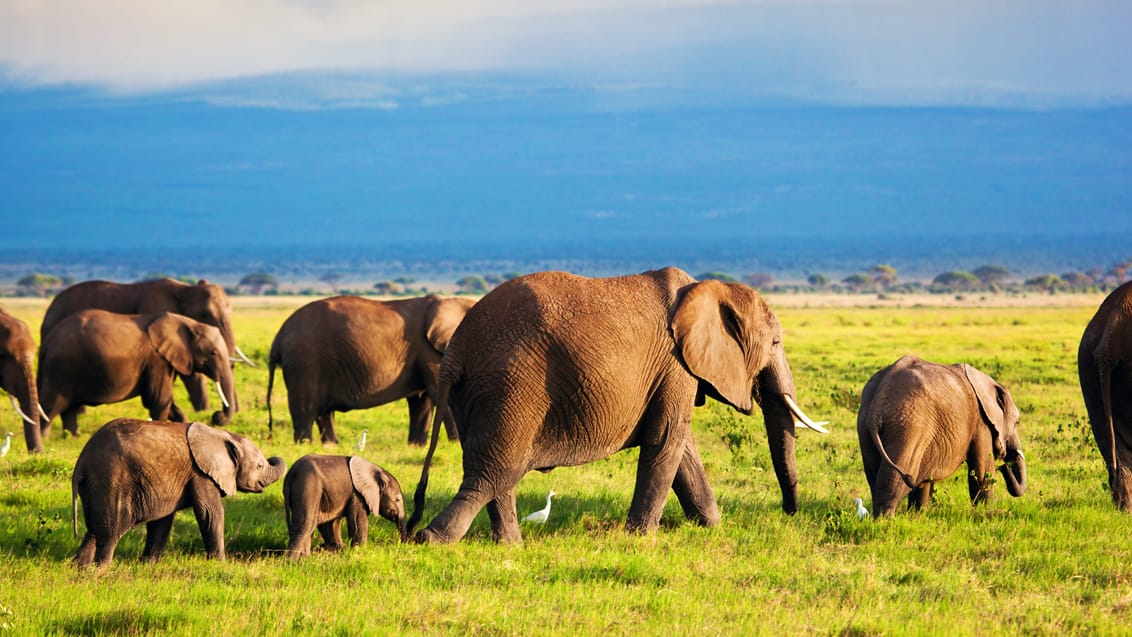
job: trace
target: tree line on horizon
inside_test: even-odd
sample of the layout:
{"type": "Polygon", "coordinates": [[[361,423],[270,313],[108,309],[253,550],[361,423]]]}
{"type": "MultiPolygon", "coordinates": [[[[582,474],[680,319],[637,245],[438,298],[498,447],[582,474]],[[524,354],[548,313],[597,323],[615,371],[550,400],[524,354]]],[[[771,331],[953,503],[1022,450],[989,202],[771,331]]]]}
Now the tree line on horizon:
{"type": "MultiPolygon", "coordinates": [[[[1069,271],[1060,275],[1049,273],[1014,280],[1009,269],[1001,265],[987,264],[970,271],[952,270],[941,273],[930,279],[900,280],[896,268],[888,264],[877,264],[863,272],[854,273],[836,282],[820,272],[808,274],[804,283],[777,282],[772,274],[759,272],[737,276],[721,271],[708,271],[694,275],[697,280],[713,279],[728,282],[741,282],[761,291],[777,293],[914,293],[944,294],[977,292],[1000,293],[1040,292],[1045,293],[1107,291],[1129,280],[1132,275],[1132,259],[1114,264],[1108,268],[1095,267],[1085,271],[1069,271]]],[[[243,276],[236,285],[224,288],[231,295],[272,295],[285,294],[317,296],[329,293],[388,296],[422,296],[434,291],[412,277],[402,276],[376,282],[369,288],[355,289],[340,287],[346,275],[336,271],[324,273],[318,279],[326,288],[309,287],[288,292],[281,290],[279,278],[270,272],[258,271],[243,276]]],[[[35,272],[20,278],[8,295],[26,297],[51,297],[74,282],[72,277],[35,272]]],[[[505,281],[521,276],[520,272],[510,271],[505,273],[462,276],[453,282],[456,294],[483,295],[505,281]]],[[[162,272],[150,272],[137,281],[171,278],[192,284],[198,277],[168,275],[162,272]]]]}

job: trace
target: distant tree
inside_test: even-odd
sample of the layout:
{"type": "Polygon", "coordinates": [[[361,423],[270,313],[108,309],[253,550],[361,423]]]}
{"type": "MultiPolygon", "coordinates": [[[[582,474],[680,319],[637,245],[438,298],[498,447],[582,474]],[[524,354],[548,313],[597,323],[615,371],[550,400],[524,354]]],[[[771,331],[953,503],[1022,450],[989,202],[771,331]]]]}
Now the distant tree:
{"type": "Polygon", "coordinates": [[[1114,264],[1111,269],[1110,272],[1116,279],[1119,284],[1125,281],[1129,270],[1132,266],[1132,262],[1125,262],[1114,264]]]}
{"type": "Polygon", "coordinates": [[[743,282],[755,289],[763,289],[771,285],[774,281],[773,276],[768,273],[749,273],[743,276],[743,282]]]}
{"type": "Polygon", "coordinates": [[[490,287],[487,282],[482,276],[470,275],[459,279],[456,283],[460,293],[467,294],[484,294],[489,291],[490,287]]]}
{"type": "Polygon", "coordinates": [[[505,280],[509,280],[521,277],[524,275],[520,272],[514,271],[504,272],[501,276],[505,280]]]}
{"type": "Polygon", "coordinates": [[[1009,276],[1010,272],[1006,267],[998,265],[982,265],[974,270],[973,273],[983,286],[991,286],[1005,280],[1009,276]]]}
{"type": "Polygon", "coordinates": [[[345,276],[341,273],[332,271],[326,273],[319,277],[319,280],[327,284],[336,289],[338,284],[345,276]]]}
{"type": "Polygon", "coordinates": [[[497,286],[505,280],[499,275],[493,274],[485,274],[483,277],[486,283],[493,287],[497,286]]]}
{"type": "Polygon", "coordinates": [[[886,289],[895,283],[897,276],[897,271],[893,266],[886,264],[878,264],[869,269],[869,273],[873,278],[874,283],[881,289],[886,289]]]}
{"type": "Polygon", "coordinates": [[[979,279],[972,273],[965,271],[950,271],[938,275],[933,279],[931,287],[934,291],[955,291],[972,289],[979,283],[979,279]]]}
{"type": "Polygon", "coordinates": [[[856,292],[860,291],[874,284],[873,278],[867,274],[861,273],[855,273],[842,280],[842,283],[849,287],[850,290],[856,292]]]}
{"type": "Polygon", "coordinates": [[[1097,282],[1090,275],[1077,271],[1071,271],[1061,275],[1061,278],[1069,288],[1081,290],[1088,288],[1097,282]]]}
{"type": "Polygon", "coordinates": [[[403,287],[395,281],[381,281],[373,284],[373,287],[379,295],[396,295],[403,292],[403,287]]]}
{"type": "Polygon", "coordinates": [[[65,285],[64,278],[58,276],[40,273],[33,273],[25,276],[18,280],[17,284],[24,294],[32,295],[41,297],[47,296],[65,285]]]}
{"type": "Polygon", "coordinates": [[[416,282],[415,278],[407,276],[400,276],[392,279],[393,282],[404,286],[410,285],[416,282]]]}
{"type": "Polygon", "coordinates": [[[1024,284],[1027,287],[1035,288],[1039,290],[1051,292],[1068,287],[1063,279],[1053,274],[1045,274],[1026,280],[1024,284]]]}
{"type": "Polygon", "coordinates": [[[695,278],[700,281],[709,280],[716,280],[731,283],[737,283],[738,279],[726,273],[715,271],[711,271],[698,274],[695,278]]]}
{"type": "Polygon", "coordinates": [[[265,272],[256,272],[245,275],[238,283],[238,287],[246,288],[254,295],[262,294],[265,289],[277,290],[278,284],[278,280],[275,276],[265,272]]]}
{"type": "Polygon", "coordinates": [[[815,288],[825,288],[829,283],[829,279],[825,276],[815,272],[807,277],[807,281],[809,285],[815,288]]]}

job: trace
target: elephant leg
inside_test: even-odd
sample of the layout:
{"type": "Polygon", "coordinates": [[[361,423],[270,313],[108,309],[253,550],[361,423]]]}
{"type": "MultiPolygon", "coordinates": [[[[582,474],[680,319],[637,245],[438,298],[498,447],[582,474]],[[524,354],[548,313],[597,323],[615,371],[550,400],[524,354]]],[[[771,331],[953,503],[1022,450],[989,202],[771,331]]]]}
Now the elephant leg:
{"type": "Polygon", "coordinates": [[[341,518],[336,518],[317,526],[323,541],[322,550],[329,551],[339,551],[342,547],[342,543],[340,529],[341,518]]]}
{"type": "Polygon", "coordinates": [[[289,538],[288,555],[295,558],[308,555],[311,551],[311,539],[316,527],[314,511],[317,507],[317,499],[313,508],[302,504],[291,507],[289,523],[289,538]]]}
{"type": "Polygon", "coordinates": [[[369,516],[360,502],[355,497],[352,503],[348,505],[346,513],[347,531],[348,536],[353,547],[364,545],[368,542],[369,520],[369,516]]]}
{"type": "Polygon", "coordinates": [[[101,538],[95,538],[95,546],[94,559],[97,564],[104,566],[112,562],[116,550],[116,546],[124,532],[115,531],[112,535],[101,538]]]}
{"type": "Polygon", "coordinates": [[[908,509],[917,511],[921,510],[925,507],[930,505],[934,488],[934,482],[930,482],[914,489],[911,489],[907,497],[908,509]]]}
{"type": "Polygon", "coordinates": [[[408,443],[415,445],[427,445],[433,404],[427,393],[420,393],[406,397],[409,411],[409,425],[408,443]]]}
{"type": "Polygon", "coordinates": [[[167,418],[169,421],[176,422],[186,422],[187,420],[186,416],[181,408],[176,403],[172,403],[170,406],[167,418]]]}
{"type": "MultiPolygon", "coordinates": [[[[447,507],[436,516],[425,529],[419,530],[415,537],[416,543],[436,543],[440,544],[456,542],[464,537],[479,511],[489,502],[495,498],[495,490],[491,483],[481,478],[466,476],[459,490],[447,507]]],[[[465,466],[469,466],[470,461],[465,458],[465,466]]]]}
{"type": "Polygon", "coordinates": [[[515,486],[504,491],[498,492],[495,499],[487,503],[486,507],[491,524],[493,539],[496,543],[507,544],[518,544],[522,542],[521,530],[519,526],[515,486]]]}
{"type": "Polygon", "coordinates": [[[163,518],[151,521],[147,525],[146,538],[145,547],[142,554],[142,561],[157,561],[163,553],[171,533],[175,514],[171,514],[163,518]]]}
{"type": "Polygon", "coordinates": [[[220,560],[225,560],[224,534],[225,514],[219,490],[205,478],[196,477],[191,481],[190,494],[193,509],[208,557],[220,560]]]}
{"type": "Polygon", "coordinates": [[[77,419],[82,410],[82,406],[67,407],[60,415],[64,430],[74,436],[78,436],[78,428],[77,419]]]}
{"type": "Polygon", "coordinates": [[[878,470],[875,480],[875,486],[872,493],[874,517],[889,516],[894,514],[899,502],[912,491],[903,480],[902,476],[885,462],[878,470]]]}
{"type": "Polygon", "coordinates": [[[73,559],[76,566],[81,567],[90,565],[94,560],[96,548],[96,538],[89,530],[84,536],[83,540],[73,559]]]}
{"type": "Polygon", "coordinates": [[[180,376],[189,396],[190,402],[194,410],[199,412],[208,410],[210,406],[209,399],[208,382],[208,378],[201,373],[184,376],[180,376]]]}
{"type": "Polygon", "coordinates": [[[687,518],[705,526],[713,526],[719,523],[721,516],[716,499],[707,479],[705,470],[693,439],[689,437],[673,483],[673,489],[687,518]]]}
{"type": "Polygon", "coordinates": [[[323,444],[338,444],[339,442],[335,432],[334,415],[334,411],[330,411],[319,416],[317,420],[320,432],[320,437],[323,444]]]}

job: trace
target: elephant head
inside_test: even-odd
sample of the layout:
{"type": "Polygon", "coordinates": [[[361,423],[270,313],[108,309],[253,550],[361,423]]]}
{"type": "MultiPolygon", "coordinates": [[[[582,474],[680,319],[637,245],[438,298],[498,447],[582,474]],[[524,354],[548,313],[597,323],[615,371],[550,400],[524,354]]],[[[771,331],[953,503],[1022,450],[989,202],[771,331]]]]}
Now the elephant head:
{"type": "Polygon", "coordinates": [[[30,331],[25,323],[0,310],[0,388],[9,393],[14,408],[24,422],[25,441],[29,452],[43,452],[40,422],[41,411],[33,364],[36,354],[36,347],[30,331]]]}
{"type": "Polygon", "coordinates": [[[282,478],[287,465],[281,457],[265,458],[262,452],[248,438],[196,423],[189,423],[186,434],[189,451],[195,466],[215,483],[223,497],[238,492],[261,493],[266,487],[282,478]]]}
{"type": "Polygon", "coordinates": [[[396,524],[402,542],[406,541],[408,533],[402,491],[398,481],[389,473],[382,468],[360,458],[352,456],[348,462],[350,477],[355,490],[360,496],[368,514],[376,514],[396,524]]]}
{"type": "Polygon", "coordinates": [[[773,463],[783,496],[783,510],[793,514],[797,507],[794,441],[795,423],[821,431],[825,431],[801,412],[794,400],[795,386],[783,346],[781,325],[762,297],[746,286],[709,280],[690,285],[675,310],[670,325],[680,355],[689,372],[701,382],[696,404],[702,404],[705,395],[730,405],[744,414],[750,414],[756,402],[763,412],[773,463]]]}
{"type": "Polygon", "coordinates": [[[1018,431],[1020,413],[1009,391],[983,372],[964,364],[962,368],[966,378],[975,392],[983,420],[991,431],[995,458],[1004,462],[999,468],[1009,493],[1015,497],[1023,496],[1026,486],[1027,474],[1025,460],[1018,431]]]}
{"type": "Polygon", "coordinates": [[[239,349],[236,344],[231,321],[231,301],[222,287],[202,279],[194,285],[186,285],[175,290],[180,313],[201,322],[218,328],[229,353],[236,359],[249,365],[255,366],[239,349]]]}
{"type": "Polygon", "coordinates": [[[180,374],[186,376],[199,372],[216,381],[223,409],[214,413],[212,417],[212,425],[223,425],[230,421],[235,409],[235,389],[228,348],[219,329],[174,313],[163,313],[150,323],[146,331],[153,348],[180,374]]]}

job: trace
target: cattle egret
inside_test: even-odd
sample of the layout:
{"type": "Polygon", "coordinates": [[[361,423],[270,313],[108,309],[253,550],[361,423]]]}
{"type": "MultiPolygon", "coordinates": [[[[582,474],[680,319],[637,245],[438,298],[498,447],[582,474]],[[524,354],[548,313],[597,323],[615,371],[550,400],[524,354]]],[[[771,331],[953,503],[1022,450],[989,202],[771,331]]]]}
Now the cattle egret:
{"type": "Polygon", "coordinates": [[[367,438],[367,431],[364,430],[362,433],[360,438],[356,445],[356,449],[359,451],[363,451],[365,447],[367,438]]]}
{"type": "Polygon", "coordinates": [[[6,434],[5,440],[2,446],[0,446],[0,458],[6,456],[9,451],[11,447],[11,439],[14,435],[10,432],[6,434]]]}
{"type": "Polygon", "coordinates": [[[861,498],[855,498],[856,512],[859,519],[863,519],[869,515],[869,511],[864,507],[863,502],[861,498]]]}
{"type": "Polygon", "coordinates": [[[540,524],[544,524],[548,519],[551,508],[551,498],[556,495],[553,490],[548,493],[545,508],[532,513],[523,518],[523,522],[530,522],[540,524]]]}

